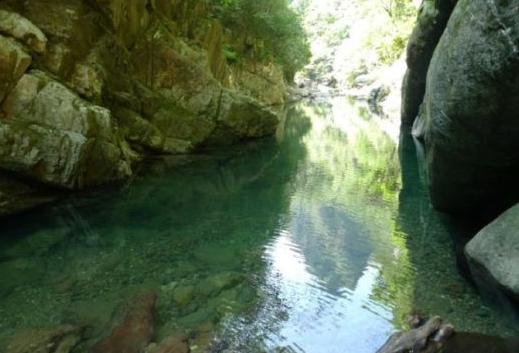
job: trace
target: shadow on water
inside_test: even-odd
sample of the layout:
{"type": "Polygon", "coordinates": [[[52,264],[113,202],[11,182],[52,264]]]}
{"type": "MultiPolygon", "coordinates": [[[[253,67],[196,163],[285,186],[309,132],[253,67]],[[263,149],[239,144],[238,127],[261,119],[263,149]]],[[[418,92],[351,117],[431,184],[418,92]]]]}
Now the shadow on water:
{"type": "Polygon", "coordinates": [[[430,207],[411,141],[403,140],[400,146],[381,128],[388,123],[366,115],[364,106],[340,97],[328,101],[303,103],[291,108],[276,137],[205,155],[151,161],[142,166],[142,173],[124,188],[96,192],[67,201],[55,207],[14,218],[0,226],[0,345],[13,333],[29,327],[43,327],[64,323],[86,323],[92,328],[78,353],[108,331],[112,314],[117,313],[122,301],[138,289],[152,288],[158,292],[156,340],[180,328],[196,330],[209,322],[216,325],[225,347],[244,353],[270,352],[285,346],[286,351],[330,353],[338,352],[373,353],[395,329],[405,326],[405,316],[413,310],[447,317],[461,330],[494,334],[517,334],[517,322],[497,306],[487,305],[457,270],[454,235],[463,236],[469,228],[451,222],[430,207]]]}
{"type": "Polygon", "coordinates": [[[472,329],[471,331],[499,334],[505,336],[518,334],[519,318],[516,311],[508,301],[494,298],[484,295],[484,302],[479,296],[492,288],[477,288],[469,270],[463,250],[467,242],[487,223],[489,219],[452,217],[434,210],[429,201],[426,185],[426,178],[421,145],[408,135],[402,134],[400,140],[400,154],[402,173],[402,187],[399,197],[399,229],[407,235],[407,244],[412,265],[415,269],[415,310],[430,315],[439,315],[448,319],[458,328],[472,329]],[[446,277],[446,267],[458,269],[446,277]],[[472,326],[472,321],[481,321],[482,325],[472,326]],[[464,316],[469,311],[471,316],[464,316]],[[440,300],[431,298],[444,298],[440,300]]]}

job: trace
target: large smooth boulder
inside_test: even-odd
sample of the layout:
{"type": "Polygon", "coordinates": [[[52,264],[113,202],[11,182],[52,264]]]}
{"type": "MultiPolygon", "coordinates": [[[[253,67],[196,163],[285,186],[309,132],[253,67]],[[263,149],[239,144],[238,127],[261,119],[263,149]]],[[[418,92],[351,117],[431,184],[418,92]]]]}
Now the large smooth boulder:
{"type": "Polygon", "coordinates": [[[467,245],[465,249],[466,254],[476,274],[482,274],[485,276],[489,276],[514,298],[519,301],[519,203],[517,205],[508,210],[478,233],[467,245]]]}
{"type": "Polygon", "coordinates": [[[84,329],[81,327],[69,325],[61,325],[61,326],[38,329],[31,329],[18,332],[7,347],[7,353],[68,353],[72,351],[81,340],[84,329]]]}
{"type": "Polygon", "coordinates": [[[79,189],[125,178],[132,174],[130,165],[112,124],[110,111],[83,100],[63,85],[51,79],[43,73],[35,71],[24,75],[2,105],[4,118],[0,120],[0,168],[18,173],[47,184],[70,189],[79,189]]]}
{"type": "Polygon", "coordinates": [[[415,130],[419,138],[424,139],[426,147],[426,159],[432,203],[440,210],[455,213],[465,213],[489,211],[494,208],[503,208],[516,201],[519,194],[517,180],[519,176],[519,99],[519,20],[515,1],[460,0],[453,12],[447,27],[435,51],[428,71],[426,94],[422,112],[415,125],[422,127],[415,130]]]}
{"type": "Polygon", "coordinates": [[[135,296],[124,321],[121,324],[114,327],[110,335],[102,339],[93,346],[90,351],[92,353],[139,353],[143,352],[152,339],[154,331],[155,305],[158,296],[153,292],[149,291],[135,296]]]}
{"type": "Polygon", "coordinates": [[[420,106],[425,95],[427,71],[435,49],[447,25],[449,19],[457,0],[424,0],[420,7],[417,22],[410,37],[407,48],[407,58],[406,60],[408,68],[405,74],[402,91],[402,100],[401,119],[404,126],[410,127],[418,115],[420,106]]]}

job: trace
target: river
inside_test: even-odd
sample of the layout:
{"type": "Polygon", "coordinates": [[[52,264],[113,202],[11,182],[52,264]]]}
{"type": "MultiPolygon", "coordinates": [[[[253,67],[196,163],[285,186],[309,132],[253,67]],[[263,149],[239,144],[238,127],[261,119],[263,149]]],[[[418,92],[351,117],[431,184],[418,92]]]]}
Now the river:
{"type": "Polygon", "coordinates": [[[445,316],[459,330],[505,335],[519,335],[519,320],[506,305],[484,301],[473,286],[460,274],[456,251],[474,230],[473,225],[456,222],[431,209],[413,142],[408,138],[401,139],[386,132],[389,121],[371,114],[365,105],[345,98],[334,98],[316,102],[304,102],[291,107],[276,137],[204,154],[155,160],[144,163],[138,176],[123,186],[73,196],[53,206],[1,222],[0,232],[0,346],[12,334],[24,329],[67,323],[87,323],[91,328],[86,346],[108,332],[113,314],[136,291],[150,287],[158,293],[156,332],[157,340],[179,329],[191,329],[195,338],[209,325],[229,352],[373,353],[396,330],[404,327],[409,312],[445,316]]]}

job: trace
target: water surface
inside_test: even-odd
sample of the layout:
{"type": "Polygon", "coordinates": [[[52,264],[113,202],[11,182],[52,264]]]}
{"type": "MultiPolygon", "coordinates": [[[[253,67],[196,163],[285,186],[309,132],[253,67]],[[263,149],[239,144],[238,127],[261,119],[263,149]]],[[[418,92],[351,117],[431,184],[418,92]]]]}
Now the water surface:
{"type": "Polygon", "coordinates": [[[394,330],[404,327],[406,315],[413,311],[447,317],[460,330],[505,335],[519,334],[518,320],[510,308],[485,302],[458,271],[455,240],[473,232],[472,228],[458,225],[432,209],[425,193],[413,143],[404,139],[399,151],[398,142],[384,131],[389,122],[369,114],[363,106],[341,97],[322,102],[303,103],[290,109],[277,137],[210,154],[154,161],[144,164],[140,175],[121,188],[82,195],[50,208],[2,222],[0,226],[0,344],[4,344],[10,335],[25,328],[50,326],[62,323],[89,323],[89,339],[80,350],[108,331],[111,318],[125,300],[144,287],[158,291],[157,340],[178,329],[193,329],[195,334],[211,323],[228,351],[246,353],[278,351],[317,353],[349,352],[373,353],[394,330]]]}

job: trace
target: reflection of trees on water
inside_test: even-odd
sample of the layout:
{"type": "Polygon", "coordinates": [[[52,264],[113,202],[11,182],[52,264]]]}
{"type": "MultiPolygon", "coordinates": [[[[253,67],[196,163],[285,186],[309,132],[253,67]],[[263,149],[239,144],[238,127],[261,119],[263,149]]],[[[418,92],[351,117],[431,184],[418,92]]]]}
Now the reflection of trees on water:
{"type": "Polygon", "coordinates": [[[292,204],[294,241],[298,242],[303,250],[309,271],[321,279],[330,293],[337,296],[342,289],[354,290],[376,248],[380,247],[377,243],[388,243],[382,238],[386,228],[391,225],[392,213],[391,203],[395,203],[399,182],[399,170],[395,144],[377,125],[375,116],[372,120],[361,117],[356,106],[343,99],[337,101],[318,103],[304,108],[303,113],[311,118],[313,128],[303,139],[308,151],[305,166],[296,178],[296,194],[292,204]]]}

